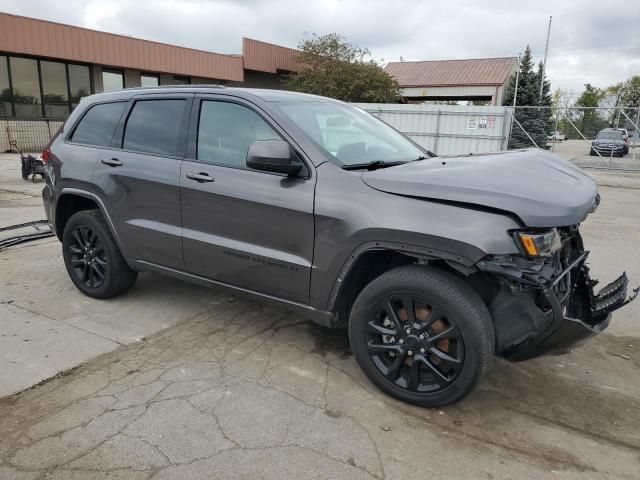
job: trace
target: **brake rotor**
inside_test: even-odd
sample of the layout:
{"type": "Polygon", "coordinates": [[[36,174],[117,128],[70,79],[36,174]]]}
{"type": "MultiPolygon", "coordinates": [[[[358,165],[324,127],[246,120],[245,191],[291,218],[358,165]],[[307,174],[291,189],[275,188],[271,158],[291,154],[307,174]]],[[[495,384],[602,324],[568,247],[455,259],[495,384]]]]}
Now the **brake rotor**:
{"type": "MultiPolygon", "coordinates": [[[[425,322],[431,313],[432,309],[427,306],[416,306],[414,310],[415,317],[417,320],[425,322]]],[[[443,319],[436,319],[431,325],[431,329],[435,335],[447,330],[447,326],[443,319]]],[[[448,353],[450,348],[450,339],[443,339],[436,343],[436,347],[440,350],[448,353]]],[[[399,319],[403,322],[407,322],[409,317],[406,309],[404,306],[398,310],[399,319]]],[[[430,359],[434,364],[439,364],[441,360],[434,354],[430,355],[430,359]]],[[[408,357],[404,362],[410,365],[413,361],[411,357],[408,357]]]]}

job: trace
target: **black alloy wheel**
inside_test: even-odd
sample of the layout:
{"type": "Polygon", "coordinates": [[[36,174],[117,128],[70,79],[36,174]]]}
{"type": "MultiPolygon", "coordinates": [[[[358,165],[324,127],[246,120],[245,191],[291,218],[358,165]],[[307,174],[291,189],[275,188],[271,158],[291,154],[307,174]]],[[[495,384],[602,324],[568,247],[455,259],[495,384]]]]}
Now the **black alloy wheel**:
{"type": "Polygon", "coordinates": [[[79,225],[71,230],[71,240],[67,246],[70,265],[72,270],[79,282],[90,288],[99,288],[104,283],[109,267],[105,247],[99,236],[90,226],[84,225],[79,225]]]}
{"type": "Polygon", "coordinates": [[[460,331],[455,322],[440,305],[421,296],[408,293],[395,294],[383,299],[373,311],[373,316],[367,324],[367,351],[373,363],[385,377],[399,387],[415,392],[433,392],[445,388],[454,381],[464,364],[464,344],[460,331]]]}
{"type": "Polygon", "coordinates": [[[62,249],[65,265],[68,273],[75,286],[86,295],[93,298],[104,299],[113,297],[126,291],[133,286],[137,277],[137,272],[131,269],[122,255],[108,225],[100,211],[96,210],[85,210],[74,213],[64,225],[62,236],[62,249]]]}
{"type": "Polygon", "coordinates": [[[437,407],[457,402],[473,390],[489,367],[495,349],[495,334],[491,316],[486,305],[475,290],[458,275],[436,267],[417,265],[406,265],[385,272],[365,286],[354,302],[349,319],[349,340],[357,363],[372,383],[389,395],[403,401],[426,407],[437,407]]]}

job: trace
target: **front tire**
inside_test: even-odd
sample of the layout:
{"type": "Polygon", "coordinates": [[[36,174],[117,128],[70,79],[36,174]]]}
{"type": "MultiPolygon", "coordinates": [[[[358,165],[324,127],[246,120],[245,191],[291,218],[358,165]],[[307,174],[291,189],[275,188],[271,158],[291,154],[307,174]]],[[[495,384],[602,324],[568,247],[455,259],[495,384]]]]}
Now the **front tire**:
{"type": "Polygon", "coordinates": [[[64,261],[68,273],[75,286],[86,295],[94,298],[103,299],[110,298],[125,292],[135,283],[138,274],[128,266],[121,254],[106,222],[99,210],[86,210],[75,213],[68,221],[64,229],[62,244],[64,261]]]}
{"type": "Polygon", "coordinates": [[[495,335],[492,320],[485,304],[474,290],[453,274],[436,268],[413,265],[396,268],[381,275],[364,288],[354,303],[349,320],[349,339],[357,362],[367,376],[377,387],[394,398],[423,407],[438,407],[459,401],[472,391],[488,368],[494,353],[495,335]]]}

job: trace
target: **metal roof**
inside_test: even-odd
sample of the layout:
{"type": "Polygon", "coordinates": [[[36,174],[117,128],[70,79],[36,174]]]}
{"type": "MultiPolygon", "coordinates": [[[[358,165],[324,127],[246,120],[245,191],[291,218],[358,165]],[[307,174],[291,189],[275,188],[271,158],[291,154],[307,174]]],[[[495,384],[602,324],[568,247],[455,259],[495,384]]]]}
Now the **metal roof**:
{"type": "Polygon", "coordinates": [[[501,85],[505,83],[511,73],[517,69],[517,57],[512,57],[500,58],[471,59],[453,60],[419,61],[393,62],[388,64],[385,68],[386,73],[396,79],[401,87],[423,87],[446,86],[475,85],[501,85]]]}

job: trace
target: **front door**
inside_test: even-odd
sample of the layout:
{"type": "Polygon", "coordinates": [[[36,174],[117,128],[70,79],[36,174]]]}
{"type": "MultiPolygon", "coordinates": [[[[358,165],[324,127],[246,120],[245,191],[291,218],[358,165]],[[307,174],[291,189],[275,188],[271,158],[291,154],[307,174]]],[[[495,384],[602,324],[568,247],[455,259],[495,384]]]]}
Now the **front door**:
{"type": "Polygon", "coordinates": [[[250,144],[255,140],[287,139],[286,135],[268,120],[264,113],[252,105],[243,101],[210,97],[195,101],[190,131],[189,157],[182,162],[180,181],[182,212],[184,260],[188,272],[254,291],[304,303],[308,302],[314,235],[313,206],[315,178],[311,169],[307,168],[304,176],[293,177],[250,170],[246,167],[246,155],[250,144]]]}
{"type": "Polygon", "coordinates": [[[180,167],[186,144],[186,127],[193,95],[185,95],[143,95],[133,99],[115,134],[111,150],[102,150],[94,172],[94,181],[105,204],[128,257],[183,270],[179,181],[180,167]]]}

